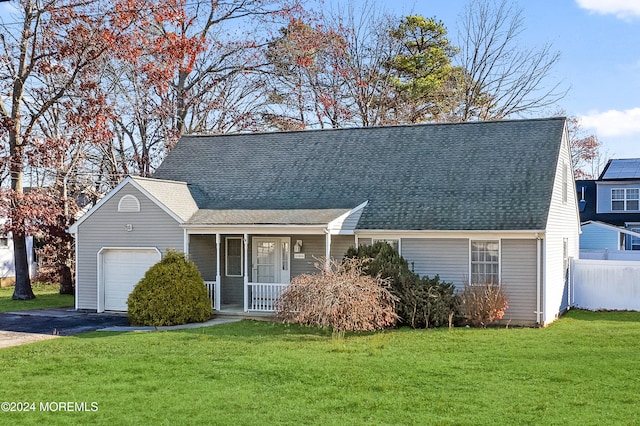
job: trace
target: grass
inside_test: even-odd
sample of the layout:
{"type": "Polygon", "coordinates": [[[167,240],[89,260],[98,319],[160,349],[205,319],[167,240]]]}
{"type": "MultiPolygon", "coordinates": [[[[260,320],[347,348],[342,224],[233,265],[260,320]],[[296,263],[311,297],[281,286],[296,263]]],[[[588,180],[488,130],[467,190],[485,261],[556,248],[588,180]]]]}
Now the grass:
{"type": "Polygon", "coordinates": [[[59,294],[59,284],[54,284],[34,282],[32,288],[36,298],[31,300],[25,301],[12,300],[12,296],[14,291],[14,287],[8,287],[0,288],[0,312],[7,312],[24,310],[48,308],[74,306],[74,295],[63,295],[59,294]]]}
{"type": "Polygon", "coordinates": [[[637,353],[640,339],[640,313],[592,313],[574,310],[546,329],[479,329],[399,330],[373,334],[348,335],[343,339],[335,339],[326,331],[273,323],[246,321],[201,329],[167,332],[110,334],[103,332],[62,338],[0,350],[0,401],[34,402],[38,412],[0,413],[0,423],[11,424],[285,424],[360,425],[398,424],[472,425],[483,424],[640,424],[640,358],[637,353]],[[41,412],[39,402],[97,402],[96,412],[41,412]]]}

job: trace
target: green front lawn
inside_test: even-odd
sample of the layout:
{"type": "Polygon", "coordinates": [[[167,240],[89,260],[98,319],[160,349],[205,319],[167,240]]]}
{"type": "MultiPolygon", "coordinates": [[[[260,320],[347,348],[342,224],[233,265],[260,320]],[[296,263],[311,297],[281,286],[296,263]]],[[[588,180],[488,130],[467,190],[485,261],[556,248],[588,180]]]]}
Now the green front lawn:
{"type": "Polygon", "coordinates": [[[57,339],[0,350],[0,401],[34,402],[37,412],[0,413],[0,424],[198,424],[245,425],[286,424],[372,425],[387,424],[640,424],[640,313],[593,313],[573,311],[546,329],[476,329],[402,330],[373,334],[349,335],[342,340],[333,339],[329,332],[265,322],[248,321],[188,331],[113,334],[102,332],[57,339]],[[61,412],[40,412],[40,403],[57,402],[97,403],[95,412],[61,412]]]}
{"type": "Polygon", "coordinates": [[[60,286],[58,284],[38,283],[32,283],[32,289],[37,298],[26,301],[20,301],[12,300],[12,296],[14,291],[14,287],[8,287],[0,288],[0,312],[7,312],[23,310],[62,307],[69,307],[74,306],[74,295],[63,295],[59,294],[59,290],[60,286]]]}

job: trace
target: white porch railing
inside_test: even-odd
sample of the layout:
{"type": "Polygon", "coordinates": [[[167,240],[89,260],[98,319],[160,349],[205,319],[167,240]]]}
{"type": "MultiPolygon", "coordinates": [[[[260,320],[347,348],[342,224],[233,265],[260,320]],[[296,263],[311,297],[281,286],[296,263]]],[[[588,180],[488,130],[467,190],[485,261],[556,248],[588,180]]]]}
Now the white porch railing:
{"type": "Polygon", "coordinates": [[[283,292],[289,284],[258,283],[248,283],[250,295],[250,299],[249,310],[263,312],[274,312],[275,310],[274,302],[283,292]]]}
{"type": "Polygon", "coordinates": [[[210,300],[212,308],[215,308],[215,304],[216,286],[216,281],[204,281],[206,289],[207,287],[207,292],[210,300]]]}

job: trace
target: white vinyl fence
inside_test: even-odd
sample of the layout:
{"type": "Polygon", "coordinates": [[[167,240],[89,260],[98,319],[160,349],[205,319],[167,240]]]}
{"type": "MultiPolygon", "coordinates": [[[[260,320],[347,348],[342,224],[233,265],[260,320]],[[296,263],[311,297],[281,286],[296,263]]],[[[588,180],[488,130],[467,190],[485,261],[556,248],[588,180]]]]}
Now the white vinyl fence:
{"type": "Polygon", "coordinates": [[[580,259],[609,260],[636,261],[640,261],[640,250],[625,250],[610,251],[606,249],[601,250],[580,250],[580,259]]]}
{"type": "Polygon", "coordinates": [[[606,260],[574,259],[571,263],[571,303],[572,307],[594,310],[631,310],[640,311],[640,261],[620,261],[606,260]]]}

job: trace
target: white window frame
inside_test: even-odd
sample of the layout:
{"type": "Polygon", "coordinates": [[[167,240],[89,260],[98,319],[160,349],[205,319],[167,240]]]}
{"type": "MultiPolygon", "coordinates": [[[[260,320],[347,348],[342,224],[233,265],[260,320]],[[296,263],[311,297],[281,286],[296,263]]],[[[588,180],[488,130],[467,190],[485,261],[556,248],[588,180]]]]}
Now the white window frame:
{"type": "MultiPolygon", "coordinates": [[[[629,241],[629,249],[632,250],[636,251],[640,250],[640,238],[632,235],[628,235],[629,241]]],[[[626,227],[628,230],[640,233],[640,223],[634,223],[630,224],[626,224],[626,227]]],[[[626,248],[626,243],[625,245],[625,250],[626,248]]]]}
{"type": "Polygon", "coordinates": [[[568,175],[568,165],[565,163],[563,163],[562,176],[562,202],[563,204],[567,204],[568,200],[568,180],[569,182],[568,175]]]}
{"type": "MultiPolygon", "coordinates": [[[[486,279],[481,282],[475,282],[474,278],[473,265],[476,264],[481,264],[485,265],[490,264],[497,264],[497,282],[492,282],[491,284],[497,285],[501,283],[501,256],[502,252],[500,239],[477,239],[473,240],[469,240],[469,285],[482,285],[487,283],[486,279]],[[473,250],[474,243],[497,243],[498,245],[497,262],[487,261],[473,261],[473,255],[474,251],[473,250]]],[[[486,271],[483,275],[487,276],[486,271]]]]}
{"type": "Polygon", "coordinates": [[[372,238],[372,245],[379,241],[385,242],[391,246],[392,247],[394,247],[394,243],[396,245],[398,253],[401,254],[401,239],[399,238],[372,238]]]}
{"type": "Polygon", "coordinates": [[[5,248],[9,248],[9,237],[6,235],[2,236],[0,236],[0,249],[5,248]]]}
{"type": "Polygon", "coordinates": [[[243,237],[225,237],[225,277],[243,277],[244,254],[243,245],[243,237]],[[229,274],[229,265],[228,258],[229,260],[229,255],[228,242],[231,240],[240,240],[240,251],[239,258],[240,256],[239,269],[239,274],[229,274]]]}
{"type": "Polygon", "coordinates": [[[620,211],[640,211],[640,188],[611,188],[611,211],[617,212],[620,211]],[[622,209],[618,208],[614,208],[614,202],[622,203],[622,209]],[[635,198],[630,198],[629,192],[636,191],[635,198]],[[630,202],[636,202],[636,208],[630,208],[629,205],[630,202]]]}

